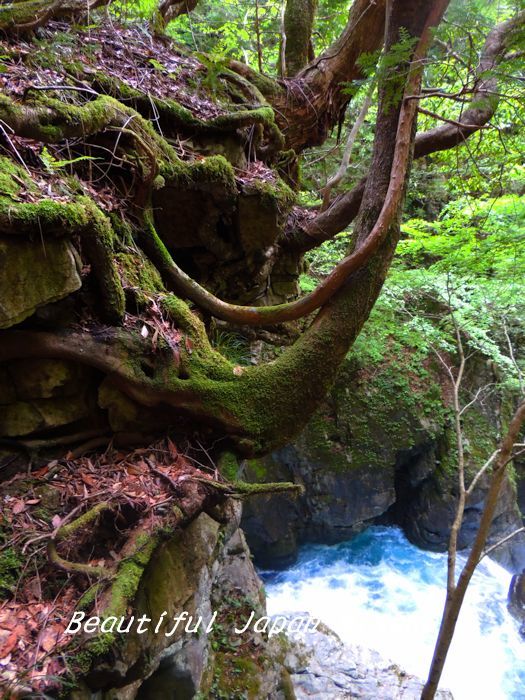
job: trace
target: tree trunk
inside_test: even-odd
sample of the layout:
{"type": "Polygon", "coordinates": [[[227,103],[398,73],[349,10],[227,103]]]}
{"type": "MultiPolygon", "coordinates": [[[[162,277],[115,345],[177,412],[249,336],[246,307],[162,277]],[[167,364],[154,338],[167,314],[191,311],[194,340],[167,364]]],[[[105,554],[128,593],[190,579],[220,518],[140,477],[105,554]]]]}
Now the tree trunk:
{"type": "MultiPolygon", "coordinates": [[[[334,380],[338,367],[369,315],[384,281],[399,235],[399,220],[412,149],[416,109],[415,100],[402,100],[405,88],[412,94],[418,91],[421,65],[429,33],[420,42],[414,65],[409,72],[410,56],[404,63],[393,67],[385,80],[399,79],[399,92],[394,96],[382,86],[372,164],[356,229],[355,256],[366,250],[363,264],[348,277],[340,277],[337,291],[325,305],[308,331],[274,362],[256,367],[235,367],[211,348],[203,325],[181,300],[171,295],[162,301],[162,312],[179,328],[177,344],[162,342],[153,350],[151,341],[128,329],[109,329],[91,333],[71,330],[57,334],[32,331],[5,331],[0,344],[0,361],[20,357],[64,357],[94,366],[108,374],[116,387],[137,402],[149,407],[169,406],[203,424],[211,425],[243,454],[261,454],[289,441],[307,421],[334,380]]],[[[183,187],[197,177],[204,178],[206,197],[219,174],[220,190],[231,186],[212,159],[191,164],[178,162],[166,143],[139,114],[106,96],[87,103],[94,116],[89,126],[82,106],[63,115],[64,104],[47,100],[44,108],[21,110],[5,104],[2,118],[17,131],[59,140],[78,129],[125,129],[119,143],[129,142],[142,156],[135,176],[142,179],[139,189],[151,188],[161,175],[164,183],[171,178],[173,188],[183,187]]],[[[426,25],[436,25],[447,3],[421,0],[417,3],[394,2],[387,38],[387,48],[398,42],[400,26],[418,38],[426,25]]],[[[29,204],[10,205],[7,225],[15,236],[19,220],[27,224],[29,212],[45,226],[58,226],[46,210],[46,220],[38,209],[29,204]]],[[[118,296],[110,289],[106,305],[110,307],[118,296]]],[[[93,214],[81,200],[79,215],[93,214]]],[[[62,205],[57,205],[56,218],[59,222],[64,215],[62,205]]],[[[109,246],[106,264],[111,263],[109,246]]]]}
{"type": "Polygon", "coordinates": [[[298,74],[310,61],[312,32],[317,8],[317,0],[287,0],[284,16],[284,31],[286,39],[285,56],[285,64],[282,74],[287,77],[292,77],[298,74]]]}
{"type": "MultiPolygon", "coordinates": [[[[355,0],[351,8],[348,22],[341,36],[327,49],[291,79],[277,82],[269,79],[262,80],[246,65],[235,61],[231,61],[231,68],[255,82],[265,97],[275,109],[277,123],[284,135],[286,147],[299,153],[306,148],[322,144],[332,129],[342,121],[346,107],[350,99],[345,89],[350,82],[363,78],[363,72],[358,60],[364,53],[373,53],[382,47],[384,38],[386,0],[355,0]]],[[[305,41],[305,32],[301,29],[301,47],[305,41]]],[[[288,46],[288,34],[285,40],[288,46]]]]}

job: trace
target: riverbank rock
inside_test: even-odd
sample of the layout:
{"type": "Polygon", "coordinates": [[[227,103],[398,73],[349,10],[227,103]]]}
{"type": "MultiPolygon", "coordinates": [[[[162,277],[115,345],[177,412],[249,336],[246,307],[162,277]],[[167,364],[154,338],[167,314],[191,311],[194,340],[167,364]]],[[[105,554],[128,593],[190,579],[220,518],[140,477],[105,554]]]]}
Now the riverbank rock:
{"type": "Polygon", "coordinates": [[[525,641],[525,568],[521,574],[517,574],[512,577],[508,595],[508,610],[520,623],[520,633],[525,641]]]}
{"type": "MultiPolygon", "coordinates": [[[[424,684],[422,680],[401,670],[396,664],[383,658],[377,652],[353,645],[345,645],[334,632],[321,623],[315,631],[309,631],[290,637],[290,646],[285,658],[285,664],[290,676],[296,700],[343,700],[347,699],[374,700],[419,700],[424,684]]],[[[439,690],[435,697],[440,700],[453,700],[453,695],[447,690],[439,690]]],[[[285,615],[288,619],[297,618],[299,613],[285,615]]],[[[304,612],[304,618],[310,617],[304,612]]]]}
{"type": "MultiPolygon", "coordinates": [[[[349,539],[356,533],[373,524],[399,524],[409,539],[420,548],[445,552],[455,511],[457,484],[454,434],[451,428],[450,399],[441,369],[429,360],[416,371],[392,357],[371,367],[349,357],[343,365],[329,395],[295,442],[262,459],[245,461],[242,474],[247,481],[294,481],[305,486],[305,494],[294,501],[281,496],[251,500],[244,511],[242,524],[257,562],[260,566],[274,568],[288,566],[296,559],[298,545],[303,542],[332,543],[349,539]]],[[[512,403],[511,397],[493,392],[464,414],[467,481],[496,448],[512,403]]],[[[490,535],[490,542],[497,541],[521,526],[522,521],[517,502],[515,483],[508,477],[503,486],[490,535]]],[[[467,506],[459,540],[460,548],[469,547],[477,529],[489,481],[481,479],[467,506]]],[[[525,533],[494,551],[494,558],[510,571],[517,572],[525,566],[525,533]]],[[[496,382],[491,363],[481,358],[471,365],[465,381],[465,402],[481,387],[496,382]]]]}

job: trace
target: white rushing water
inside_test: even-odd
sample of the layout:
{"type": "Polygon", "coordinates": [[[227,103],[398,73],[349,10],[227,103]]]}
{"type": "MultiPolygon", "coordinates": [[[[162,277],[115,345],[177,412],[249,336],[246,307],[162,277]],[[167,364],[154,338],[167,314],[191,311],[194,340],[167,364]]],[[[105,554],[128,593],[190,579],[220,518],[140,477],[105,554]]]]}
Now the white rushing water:
{"type": "MultiPolygon", "coordinates": [[[[446,575],[446,554],[423,551],[408,542],[399,528],[373,527],[350,541],[335,545],[309,545],[302,548],[296,565],[283,572],[263,572],[269,613],[273,615],[285,611],[306,611],[324,621],[345,641],[375,649],[401,666],[408,672],[426,678],[443,606],[446,575]]],[[[474,575],[462,609],[441,682],[453,692],[455,700],[525,700],[525,643],[519,636],[517,622],[507,613],[506,602],[511,575],[491,560],[484,560],[474,575]]]]}

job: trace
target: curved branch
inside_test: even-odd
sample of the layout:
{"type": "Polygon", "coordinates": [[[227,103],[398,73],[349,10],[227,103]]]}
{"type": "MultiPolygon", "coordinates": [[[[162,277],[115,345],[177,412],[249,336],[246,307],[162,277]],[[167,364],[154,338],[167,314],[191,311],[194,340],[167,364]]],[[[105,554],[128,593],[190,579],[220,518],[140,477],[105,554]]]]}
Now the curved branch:
{"type": "Polygon", "coordinates": [[[154,33],[162,33],[169,23],[176,18],[185,14],[189,14],[198,5],[198,0],[160,0],[152,20],[152,25],[154,33]]]}
{"type": "Polygon", "coordinates": [[[303,495],[305,491],[304,485],[291,482],[267,482],[257,483],[240,481],[226,482],[221,482],[211,479],[194,476],[192,479],[217,490],[223,494],[233,498],[243,499],[255,496],[282,493],[298,496],[303,495]]]}
{"type": "Polygon", "coordinates": [[[273,324],[296,320],[304,317],[323,306],[345,283],[351,274],[364,267],[382,243],[391,223],[403,194],[404,180],[409,154],[410,136],[407,132],[407,124],[411,124],[417,108],[415,101],[411,100],[404,103],[397,136],[397,144],[389,189],[379,216],[368,237],[357,249],[343,259],[319,285],[314,291],[295,301],[279,305],[260,307],[235,305],[223,301],[208,291],[189,276],[174,262],[169,252],[156,232],[151,211],[145,214],[146,228],[141,237],[144,249],[163,277],[176,293],[194,302],[202,310],[221,320],[240,325],[256,326],[273,324]]]}
{"type": "MultiPolygon", "coordinates": [[[[408,165],[412,140],[411,131],[417,108],[417,100],[403,99],[398,125],[390,180],[383,205],[374,225],[364,241],[351,253],[342,260],[313,292],[295,301],[275,306],[258,307],[234,305],[219,299],[196,282],[176,264],[155,230],[152,211],[148,211],[145,216],[146,229],[143,234],[143,245],[148,255],[175,292],[194,302],[201,309],[222,320],[240,325],[256,326],[273,324],[300,319],[320,308],[345,284],[351,274],[363,268],[381,245],[395,217],[404,193],[404,180],[408,165]]],[[[418,92],[422,69],[413,63],[405,89],[405,97],[418,92]]],[[[414,62],[426,46],[421,39],[414,55],[414,62]]]]}
{"type": "Polygon", "coordinates": [[[449,149],[462,143],[470,136],[486,125],[493,116],[499,103],[499,98],[497,94],[497,78],[493,71],[499,63],[505,58],[505,54],[508,50],[525,23],[525,11],[521,11],[511,18],[493,28],[487,36],[476,72],[475,81],[475,89],[469,108],[463,112],[458,124],[446,124],[416,135],[415,157],[419,158],[434,152],[449,149]]]}
{"type": "MultiPolygon", "coordinates": [[[[525,23],[525,12],[522,11],[512,18],[494,27],[487,36],[478,67],[475,82],[477,86],[471,101],[471,107],[463,112],[457,124],[446,124],[415,135],[414,158],[419,158],[458,146],[486,125],[495,113],[499,100],[496,89],[497,80],[492,71],[499,62],[505,59],[504,55],[525,23]]],[[[314,219],[306,221],[301,227],[294,230],[283,240],[282,245],[287,248],[302,252],[313,249],[345,229],[357,215],[366,184],[364,177],[353,189],[335,198],[330,208],[318,214],[314,219]]]]}
{"type": "Polygon", "coordinates": [[[47,552],[49,561],[59,568],[69,573],[79,573],[100,579],[110,577],[111,573],[108,569],[87,564],[67,560],[60,556],[57,551],[55,541],[49,539],[47,546],[47,552]]]}
{"type": "Polygon", "coordinates": [[[70,523],[59,526],[52,534],[48,542],[47,549],[49,560],[59,568],[70,573],[80,573],[99,578],[108,578],[111,574],[110,570],[103,567],[90,565],[77,562],[72,562],[61,557],[58,553],[56,547],[56,543],[60,541],[68,538],[78,530],[82,528],[98,518],[101,513],[107,510],[112,510],[112,505],[106,501],[99,503],[70,523]]]}

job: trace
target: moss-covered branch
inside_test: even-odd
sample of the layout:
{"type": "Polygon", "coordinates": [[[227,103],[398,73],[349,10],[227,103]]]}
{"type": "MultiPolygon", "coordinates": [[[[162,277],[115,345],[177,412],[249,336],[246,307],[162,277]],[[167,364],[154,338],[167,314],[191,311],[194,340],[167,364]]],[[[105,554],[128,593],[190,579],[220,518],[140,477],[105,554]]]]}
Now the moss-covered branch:
{"type": "Polygon", "coordinates": [[[214,480],[194,477],[195,479],[208,486],[210,486],[224,494],[234,498],[246,498],[261,495],[268,495],[282,493],[297,496],[304,494],[304,486],[291,482],[281,482],[251,483],[242,481],[220,482],[214,480]]]}
{"type": "MultiPolygon", "coordinates": [[[[358,248],[343,259],[317,287],[314,291],[295,301],[273,306],[264,306],[260,307],[236,305],[223,301],[208,291],[186,273],[176,264],[156,231],[152,211],[145,212],[145,227],[142,237],[143,246],[151,260],[158,268],[165,281],[175,292],[196,304],[199,308],[217,318],[237,325],[264,326],[297,320],[310,314],[323,306],[344,286],[351,275],[366,265],[384,240],[403,191],[403,180],[397,177],[392,179],[392,187],[375,224],[370,233],[358,248]]],[[[405,149],[407,158],[409,152],[405,149]]]]}
{"type": "Polygon", "coordinates": [[[89,80],[90,84],[119,100],[125,100],[146,118],[152,117],[152,107],[164,133],[176,131],[192,135],[219,135],[255,125],[264,127],[272,147],[276,151],[284,146],[284,138],[276,124],[273,109],[255,87],[238,75],[224,68],[225,78],[242,83],[242,89],[251,93],[250,98],[257,104],[252,108],[243,108],[206,119],[201,118],[172,98],[159,98],[141,91],[112,76],[99,72],[95,76],[79,73],[79,77],[89,80]]]}
{"type": "Polygon", "coordinates": [[[94,522],[102,512],[113,509],[109,502],[101,502],[96,505],[71,522],[58,527],[49,540],[47,546],[48,558],[57,567],[69,573],[79,573],[100,579],[111,577],[111,571],[104,567],[90,565],[78,562],[74,562],[65,559],[58,554],[56,547],[56,543],[62,541],[67,540],[80,530],[94,522]]]}
{"type": "Polygon", "coordinates": [[[103,567],[99,567],[77,562],[73,562],[65,559],[60,556],[57,551],[55,542],[52,540],[48,541],[47,549],[48,557],[51,562],[60,569],[69,573],[78,573],[99,579],[104,578],[108,578],[111,574],[110,570],[103,567]]]}

